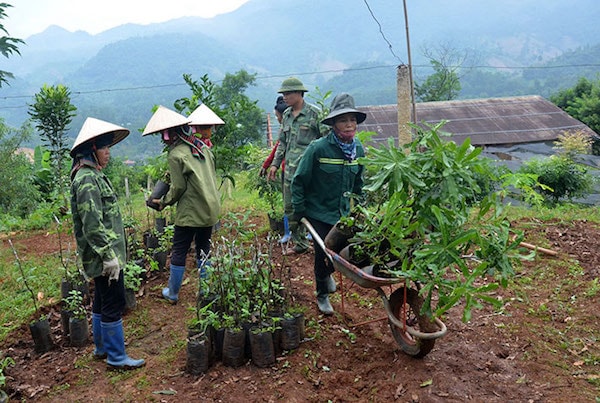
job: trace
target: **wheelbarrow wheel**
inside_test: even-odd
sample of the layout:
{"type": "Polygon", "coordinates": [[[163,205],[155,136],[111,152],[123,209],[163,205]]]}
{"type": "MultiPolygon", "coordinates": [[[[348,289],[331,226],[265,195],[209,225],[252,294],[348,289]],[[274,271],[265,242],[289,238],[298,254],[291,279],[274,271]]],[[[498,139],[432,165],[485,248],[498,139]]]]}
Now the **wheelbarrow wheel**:
{"type": "MultiPolygon", "coordinates": [[[[428,317],[420,313],[421,307],[423,303],[423,299],[418,295],[418,291],[410,288],[406,290],[406,302],[405,299],[405,288],[399,288],[392,293],[389,298],[390,307],[394,317],[407,326],[424,333],[431,332],[435,326],[428,317]]],[[[435,343],[435,339],[426,339],[416,338],[412,336],[404,329],[398,327],[390,321],[389,324],[393,335],[396,341],[400,346],[404,353],[416,358],[421,358],[428,354],[433,348],[435,343]]]]}

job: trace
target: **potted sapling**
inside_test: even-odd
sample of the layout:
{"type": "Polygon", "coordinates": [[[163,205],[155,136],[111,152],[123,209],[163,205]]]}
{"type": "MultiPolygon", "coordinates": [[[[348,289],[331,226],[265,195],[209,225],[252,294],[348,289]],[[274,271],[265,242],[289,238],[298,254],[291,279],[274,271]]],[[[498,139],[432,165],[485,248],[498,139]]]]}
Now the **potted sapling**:
{"type": "Polygon", "coordinates": [[[11,239],[8,240],[12,250],[22,277],[20,277],[31,297],[35,313],[35,319],[28,325],[34,342],[34,350],[38,353],[44,353],[50,350],[54,347],[54,343],[52,339],[48,317],[42,315],[38,306],[36,296],[29,284],[28,278],[30,277],[35,269],[35,267],[30,270],[30,273],[26,273],[11,239]]]}
{"type": "Polygon", "coordinates": [[[210,330],[219,326],[219,314],[212,310],[215,301],[200,307],[199,302],[194,309],[196,313],[194,318],[188,322],[188,333],[186,353],[186,372],[194,375],[198,375],[207,371],[210,367],[213,355],[213,338],[210,330]]]}
{"type": "Polygon", "coordinates": [[[54,219],[57,224],[57,236],[59,244],[59,255],[62,266],[64,270],[64,276],[61,280],[61,323],[63,331],[63,338],[69,337],[69,319],[72,313],[65,307],[65,300],[69,295],[72,290],[77,290],[81,292],[85,303],[89,298],[89,288],[86,280],[79,270],[77,257],[71,253],[71,244],[68,242],[66,254],[63,250],[62,233],[62,223],[54,214],[54,219]],[[71,265],[72,261],[75,264],[71,265]]]}
{"type": "Polygon", "coordinates": [[[71,290],[68,297],[65,300],[66,307],[71,314],[69,321],[69,337],[71,346],[78,347],[83,347],[88,343],[89,333],[86,307],[85,307],[82,293],[77,290],[71,290]]]}
{"type": "Polygon", "coordinates": [[[126,302],[125,309],[125,313],[135,308],[137,304],[136,299],[136,293],[140,290],[142,282],[142,278],[145,272],[145,268],[141,266],[134,262],[128,262],[125,267],[123,271],[125,292],[125,298],[126,302]]]}
{"type": "Polygon", "coordinates": [[[280,234],[284,234],[284,225],[283,221],[284,217],[282,186],[282,184],[280,180],[272,181],[267,179],[266,176],[260,176],[258,172],[252,171],[249,176],[249,179],[246,186],[247,189],[253,191],[257,191],[258,196],[262,203],[266,204],[267,214],[271,231],[277,232],[280,234]]]}

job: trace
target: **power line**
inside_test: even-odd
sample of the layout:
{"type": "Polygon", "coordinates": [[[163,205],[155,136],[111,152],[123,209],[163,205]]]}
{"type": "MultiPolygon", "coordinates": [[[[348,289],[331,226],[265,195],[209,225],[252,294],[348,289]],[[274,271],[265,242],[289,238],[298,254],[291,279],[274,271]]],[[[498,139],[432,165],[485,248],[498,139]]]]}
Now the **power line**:
{"type": "MultiPolygon", "coordinates": [[[[297,72],[259,76],[256,77],[257,80],[263,80],[275,78],[280,78],[292,76],[302,76],[331,73],[339,73],[391,68],[396,69],[397,65],[383,65],[353,68],[324,70],[307,72],[297,72]]],[[[501,69],[514,70],[547,70],[565,68],[581,68],[585,67],[600,68],[600,64],[585,63],[585,64],[564,65],[544,66],[501,66],[481,65],[469,66],[470,69],[501,69]]],[[[143,90],[184,86],[186,83],[171,83],[167,84],[160,84],[145,86],[114,88],[109,88],[85,91],[72,91],[72,95],[85,95],[111,92],[128,91],[143,90]]],[[[34,97],[34,93],[29,95],[0,96],[0,100],[27,99],[34,97]]],[[[20,106],[14,105],[12,106],[0,106],[0,110],[13,109],[17,109],[27,107],[27,105],[20,106]]],[[[432,68],[428,63],[427,65],[414,65],[414,67],[425,68],[432,68]]],[[[460,68],[463,66],[447,66],[450,68],[460,68]]],[[[216,80],[217,83],[223,80],[216,80]]]]}
{"type": "Polygon", "coordinates": [[[371,16],[378,26],[379,28],[379,32],[384,40],[388,45],[388,47],[392,55],[399,61],[400,61],[400,65],[405,63],[396,55],[390,42],[386,37],[386,36],[381,25],[375,16],[367,0],[363,0],[371,16]]]}

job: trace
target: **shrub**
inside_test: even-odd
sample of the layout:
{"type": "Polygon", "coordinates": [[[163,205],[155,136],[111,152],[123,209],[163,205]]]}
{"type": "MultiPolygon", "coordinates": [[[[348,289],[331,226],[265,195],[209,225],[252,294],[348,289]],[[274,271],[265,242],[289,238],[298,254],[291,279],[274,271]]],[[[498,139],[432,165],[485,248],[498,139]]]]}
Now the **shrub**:
{"type": "Polygon", "coordinates": [[[541,159],[533,159],[524,163],[519,172],[527,174],[532,174],[537,175],[538,182],[546,186],[538,189],[548,204],[555,204],[564,198],[570,200],[586,195],[592,190],[593,182],[593,177],[588,173],[586,168],[582,165],[578,164],[572,159],[564,155],[555,155],[541,159]]]}

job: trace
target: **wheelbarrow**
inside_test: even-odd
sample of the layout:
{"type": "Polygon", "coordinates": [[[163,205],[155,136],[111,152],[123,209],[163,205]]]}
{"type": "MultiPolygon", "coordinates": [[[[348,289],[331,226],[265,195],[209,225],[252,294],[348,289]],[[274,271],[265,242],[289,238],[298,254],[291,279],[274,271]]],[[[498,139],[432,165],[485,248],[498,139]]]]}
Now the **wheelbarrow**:
{"type": "Polygon", "coordinates": [[[379,277],[371,274],[368,268],[359,268],[334,251],[328,248],[314,228],[306,218],[302,218],[301,222],[311,234],[314,242],[323,250],[328,259],[332,262],[334,269],[361,287],[375,290],[382,300],[390,328],[394,338],[405,354],[417,358],[422,358],[434,348],[435,340],[445,335],[447,331],[446,325],[438,318],[433,319],[421,313],[423,299],[415,288],[410,288],[404,278],[396,277],[379,277]],[[388,296],[382,287],[404,283],[388,296]]]}

